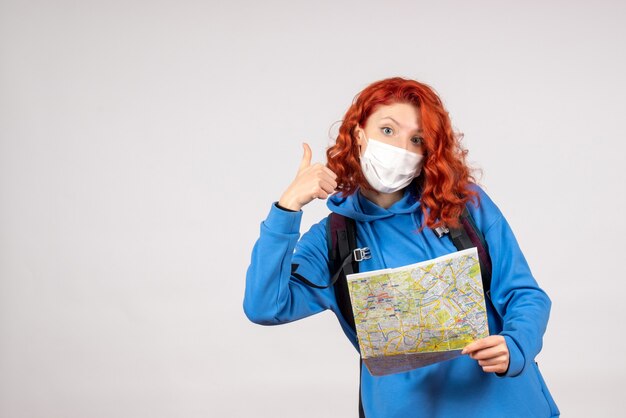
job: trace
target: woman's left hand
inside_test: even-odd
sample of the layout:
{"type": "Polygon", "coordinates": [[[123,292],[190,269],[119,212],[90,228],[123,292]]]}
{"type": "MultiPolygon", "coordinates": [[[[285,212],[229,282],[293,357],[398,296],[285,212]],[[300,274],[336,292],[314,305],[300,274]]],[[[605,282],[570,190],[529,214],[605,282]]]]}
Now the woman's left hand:
{"type": "Polygon", "coordinates": [[[463,349],[462,354],[468,354],[472,359],[477,360],[484,372],[504,373],[508,370],[509,362],[509,351],[504,337],[500,335],[492,335],[485,338],[477,340],[469,344],[463,349]]]}

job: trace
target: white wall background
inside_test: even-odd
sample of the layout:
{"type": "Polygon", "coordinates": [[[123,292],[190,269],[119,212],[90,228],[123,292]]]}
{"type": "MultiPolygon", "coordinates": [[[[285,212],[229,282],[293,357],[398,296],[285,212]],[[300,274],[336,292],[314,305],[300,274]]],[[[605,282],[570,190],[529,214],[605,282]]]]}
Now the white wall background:
{"type": "MultiPolygon", "coordinates": [[[[42,417],[343,417],[356,416],[358,358],[330,312],[280,327],[261,327],[247,322],[242,310],[245,273],[261,220],[296,172],[304,139],[310,142],[319,161],[329,141],[329,128],[342,117],[355,94],[371,82],[398,74],[434,85],[446,103],[456,127],[463,132],[472,163],[483,169],[482,184],[509,219],[537,278],[553,300],[552,316],[538,361],[564,417],[619,416],[626,406],[621,385],[626,375],[623,311],[625,291],[623,244],[626,237],[624,154],[626,3],[619,1],[315,1],[66,1],[0,0],[0,417],[42,417]]],[[[303,229],[327,214],[323,202],[306,207],[303,229]]]]}

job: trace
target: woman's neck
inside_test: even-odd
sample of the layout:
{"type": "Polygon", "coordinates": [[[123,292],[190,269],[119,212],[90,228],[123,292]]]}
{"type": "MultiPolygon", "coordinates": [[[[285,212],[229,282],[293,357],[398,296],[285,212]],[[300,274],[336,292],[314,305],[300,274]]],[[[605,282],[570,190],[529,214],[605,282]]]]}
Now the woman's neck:
{"type": "Polygon", "coordinates": [[[404,189],[391,193],[385,193],[379,192],[375,190],[367,190],[362,187],[361,194],[366,198],[380,207],[387,209],[400,200],[401,200],[404,194],[404,189]]]}

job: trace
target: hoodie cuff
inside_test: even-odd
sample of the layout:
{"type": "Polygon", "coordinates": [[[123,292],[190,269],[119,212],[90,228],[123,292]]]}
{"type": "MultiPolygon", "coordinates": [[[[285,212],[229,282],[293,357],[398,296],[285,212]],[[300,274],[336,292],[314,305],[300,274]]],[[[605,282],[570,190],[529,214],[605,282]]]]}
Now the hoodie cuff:
{"type": "Polygon", "coordinates": [[[274,202],[266,219],[263,224],[270,230],[279,233],[284,233],[288,234],[293,233],[299,233],[299,230],[303,213],[302,210],[298,211],[288,211],[277,207],[277,202],[274,202]]]}
{"type": "Polygon", "coordinates": [[[509,351],[509,366],[506,372],[502,373],[496,373],[497,376],[502,377],[514,377],[519,375],[522,371],[525,363],[525,359],[523,354],[514,339],[507,335],[504,335],[505,340],[507,347],[509,351]]]}

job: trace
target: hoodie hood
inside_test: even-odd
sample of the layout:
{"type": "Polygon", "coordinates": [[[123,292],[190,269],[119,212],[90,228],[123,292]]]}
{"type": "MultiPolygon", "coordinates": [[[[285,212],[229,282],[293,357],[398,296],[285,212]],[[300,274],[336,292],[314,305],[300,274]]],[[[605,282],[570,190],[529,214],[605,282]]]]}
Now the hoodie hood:
{"type": "Polygon", "coordinates": [[[404,189],[403,197],[397,202],[387,209],[380,207],[363,196],[359,188],[353,195],[345,196],[340,192],[333,195],[327,200],[327,206],[331,211],[358,221],[369,222],[390,217],[399,214],[415,213],[420,208],[420,202],[412,187],[409,186],[404,189]]]}

